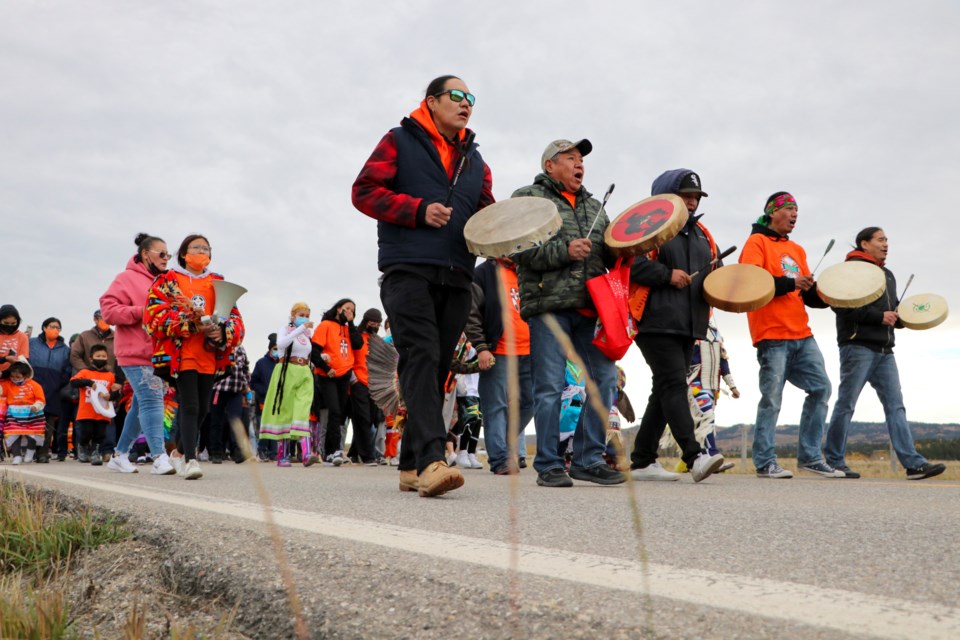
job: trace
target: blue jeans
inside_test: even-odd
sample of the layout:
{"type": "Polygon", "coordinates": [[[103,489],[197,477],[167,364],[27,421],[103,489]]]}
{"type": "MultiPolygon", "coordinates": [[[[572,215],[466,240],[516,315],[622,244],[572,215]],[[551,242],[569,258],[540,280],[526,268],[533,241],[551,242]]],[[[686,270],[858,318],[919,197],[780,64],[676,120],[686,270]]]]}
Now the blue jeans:
{"type": "Polygon", "coordinates": [[[142,430],[146,437],[151,456],[155,458],[165,453],[164,442],[164,406],[163,402],[164,392],[162,379],[154,375],[152,366],[123,366],[122,369],[133,390],[133,398],[116,450],[119,455],[128,455],[134,442],[139,436],[142,430]]]}
{"type": "Polygon", "coordinates": [[[875,389],[883,407],[890,439],[900,463],[907,469],[916,469],[926,462],[925,458],[916,451],[912,434],[907,423],[897,365],[893,354],[884,354],[860,345],[848,344],[840,347],[841,379],[838,394],[828,429],[824,451],[827,462],[833,466],[846,466],[845,457],[847,433],[860,393],[868,381],[875,389]]]}
{"type": "MultiPolygon", "coordinates": [[[[559,455],[559,432],[561,396],[565,386],[566,358],[565,350],[545,323],[544,314],[531,317],[528,322],[530,330],[532,369],[534,393],[534,411],[537,442],[537,451],[533,466],[538,473],[565,468],[564,458],[559,455]]],[[[586,317],[574,310],[562,310],[552,314],[571,341],[577,353],[584,362],[586,372],[598,387],[601,403],[608,411],[613,404],[616,382],[616,364],[602,354],[592,343],[596,320],[586,317]]],[[[608,412],[599,417],[588,400],[583,415],[573,436],[573,467],[591,468],[606,464],[602,456],[605,448],[605,437],[608,412]]]]}
{"type": "Polygon", "coordinates": [[[484,441],[491,471],[508,462],[508,447],[507,430],[509,422],[508,401],[508,381],[507,372],[508,360],[513,359],[517,360],[519,394],[520,395],[519,430],[517,438],[518,457],[526,458],[524,426],[533,418],[533,388],[530,356],[510,356],[502,355],[496,357],[495,365],[489,370],[480,372],[478,385],[483,416],[484,441]]]}
{"type": "Polygon", "coordinates": [[[762,396],[758,407],[753,446],[753,459],[755,467],[759,470],[776,461],[775,446],[775,431],[780,410],[784,383],[789,382],[807,393],[800,418],[798,452],[798,464],[803,465],[824,461],[820,449],[831,390],[831,385],[826,373],[822,355],[813,336],[798,340],[763,340],[757,346],[757,356],[760,367],[759,374],[759,385],[762,396]]]}

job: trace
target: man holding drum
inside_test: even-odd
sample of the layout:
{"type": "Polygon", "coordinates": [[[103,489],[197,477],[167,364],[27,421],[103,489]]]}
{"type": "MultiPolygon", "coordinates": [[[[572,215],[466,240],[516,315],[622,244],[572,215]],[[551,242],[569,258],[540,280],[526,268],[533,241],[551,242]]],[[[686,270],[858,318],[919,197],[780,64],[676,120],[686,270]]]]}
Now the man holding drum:
{"type": "Polygon", "coordinates": [[[399,353],[399,381],[409,418],[403,437],[400,465],[400,491],[418,491],[422,497],[437,496],[463,485],[461,471],[447,466],[444,453],[447,430],[442,417],[442,387],[448,375],[454,349],[470,312],[474,258],[467,250],[462,233],[467,220],[481,208],[493,202],[491,174],[466,128],[476,99],[459,77],[443,75],[431,81],[418,108],[383,137],[353,184],[352,198],[355,208],[378,221],[378,266],[382,272],[381,299],[390,319],[394,343],[399,353]]]}
{"type": "Polygon", "coordinates": [[[866,306],[848,309],[834,308],[840,353],[841,381],[828,430],[824,452],[827,462],[847,478],[859,478],[860,474],[848,468],[845,458],[847,432],[859,396],[867,381],[873,386],[882,404],[892,445],[910,480],[918,480],[942,474],[945,469],[944,464],[931,464],[917,452],[905,413],[897,365],[893,354],[894,340],[894,329],[901,326],[896,309],[897,284],[894,275],[884,265],[888,250],[888,239],[880,227],[867,227],[856,235],[856,248],[847,254],[846,261],[861,261],[876,265],[883,270],[886,278],[886,289],[882,296],[866,306]]]}
{"type": "Polygon", "coordinates": [[[760,309],[748,312],[749,328],[760,366],[759,383],[762,396],[758,406],[753,446],[753,459],[759,478],[791,478],[794,474],[778,465],[775,450],[775,434],[784,385],[788,381],[807,393],[800,419],[798,455],[798,469],[827,477],[844,477],[825,463],[820,448],[831,387],[822,356],[809,326],[805,305],[823,309],[827,305],[817,296],[815,283],[808,266],[804,249],[787,237],[795,227],[798,216],[797,201],[788,192],[777,192],[768,198],[762,215],[756,222],[739,258],[740,263],[753,264],[771,272],[775,285],[774,298],[760,309]]]}
{"type": "Polygon", "coordinates": [[[613,404],[617,376],[615,364],[593,345],[596,313],[586,287],[587,279],[606,273],[605,262],[610,258],[602,236],[609,219],[601,211],[601,205],[583,186],[583,157],[592,151],[592,143],[585,139],[579,141],[557,140],[547,146],[541,158],[542,171],[531,185],[517,190],[512,197],[529,196],[545,198],[554,203],[562,220],[561,231],[540,246],[516,254],[520,295],[520,314],[529,324],[534,396],[534,416],[538,448],[533,465],[538,473],[537,485],[549,487],[568,487],[573,485],[571,478],[602,484],[624,483],[624,474],[609,468],[603,458],[607,415],[599,416],[591,407],[583,417],[583,423],[574,436],[573,457],[569,477],[565,471],[565,461],[559,454],[560,399],[565,386],[566,356],[564,348],[545,321],[546,315],[552,315],[570,340],[598,388],[602,405],[608,408],[613,404]],[[600,219],[587,234],[599,213],[600,219]]]}
{"type": "Polygon", "coordinates": [[[657,461],[659,442],[668,423],[695,482],[699,482],[723,466],[723,455],[707,455],[694,436],[694,421],[689,408],[687,374],[695,341],[706,337],[710,308],[703,295],[703,283],[712,260],[717,257],[715,244],[695,213],[702,197],[706,197],[697,174],[687,169],[675,169],[663,173],[652,184],[652,195],[675,194],[683,200],[689,215],[686,223],[674,237],[661,246],[654,257],[643,255],[637,256],[631,269],[631,282],[650,289],[638,326],[638,333],[635,340],[652,372],[652,391],[635,440],[631,459],[632,477],[637,480],[671,481],[679,479],[679,475],[663,469],[657,461]],[[700,271],[696,278],[689,275],[700,271]]]}

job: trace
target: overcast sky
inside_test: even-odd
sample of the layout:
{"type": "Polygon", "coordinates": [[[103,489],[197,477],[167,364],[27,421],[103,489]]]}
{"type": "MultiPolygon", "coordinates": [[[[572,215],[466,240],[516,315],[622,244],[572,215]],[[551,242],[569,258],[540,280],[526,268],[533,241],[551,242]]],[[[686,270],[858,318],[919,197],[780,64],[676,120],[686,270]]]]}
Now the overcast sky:
{"type": "MultiPolygon", "coordinates": [[[[45,316],[60,316],[67,334],[90,328],[98,298],[134,251],[133,238],[139,230],[162,236],[174,250],[188,232],[204,232],[213,244],[213,269],[251,290],[238,304],[247,322],[247,350],[257,359],[295,300],[307,300],[317,315],[342,296],[355,298],[359,311],[378,306],[375,222],[352,209],[349,187],[380,137],[417,106],[429,79],[448,72],[461,76],[478,99],[470,126],[493,173],[495,197],[502,199],[537,175],[541,151],[551,139],[589,137],[595,148],[586,161],[585,186],[596,194],[617,183],[608,207],[612,217],[649,193],[651,181],[662,171],[683,166],[699,171],[709,196],[700,208],[719,245],[742,245],[768,194],[783,189],[797,196],[801,213],[793,238],[806,247],[812,267],[832,237],[838,242],[823,265],[840,262],[861,227],[882,225],[890,239],[889,265],[902,285],[915,272],[911,293],[936,292],[956,304],[955,188],[960,180],[957,2],[476,2],[156,1],[8,2],[0,5],[0,223],[3,263],[0,303],[14,303],[36,331],[45,316]]],[[[950,390],[960,361],[960,321],[955,317],[931,331],[898,331],[897,350],[909,418],[924,421],[957,421],[950,390]]],[[[756,360],[744,315],[718,315],[743,398],[718,405],[720,425],[754,421],[758,398],[756,360]]],[[[811,310],[811,322],[836,390],[839,368],[832,311],[811,310]]],[[[624,359],[629,391],[640,414],[649,391],[649,373],[637,349],[624,359]]],[[[789,387],[779,422],[798,423],[803,393],[789,387]]],[[[882,419],[880,404],[868,389],[854,419],[882,419]]]]}

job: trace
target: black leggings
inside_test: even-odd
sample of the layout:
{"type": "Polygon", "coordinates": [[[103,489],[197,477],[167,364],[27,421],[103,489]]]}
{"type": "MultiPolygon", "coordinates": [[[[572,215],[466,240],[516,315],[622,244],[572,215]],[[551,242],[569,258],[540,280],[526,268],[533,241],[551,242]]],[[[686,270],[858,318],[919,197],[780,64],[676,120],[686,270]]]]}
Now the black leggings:
{"type": "Polygon", "coordinates": [[[193,370],[179,372],[177,379],[177,388],[179,407],[178,423],[179,427],[179,438],[177,444],[177,449],[188,461],[197,457],[198,427],[209,411],[214,378],[214,374],[203,374],[193,370]]]}
{"type": "Polygon", "coordinates": [[[350,378],[349,372],[341,376],[334,378],[322,376],[318,380],[318,389],[323,398],[323,402],[328,411],[328,419],[326,425],[325,440],[322,444],[325,456],[333,453],[341,448],[341,428],[345,422],[350,378]]]}

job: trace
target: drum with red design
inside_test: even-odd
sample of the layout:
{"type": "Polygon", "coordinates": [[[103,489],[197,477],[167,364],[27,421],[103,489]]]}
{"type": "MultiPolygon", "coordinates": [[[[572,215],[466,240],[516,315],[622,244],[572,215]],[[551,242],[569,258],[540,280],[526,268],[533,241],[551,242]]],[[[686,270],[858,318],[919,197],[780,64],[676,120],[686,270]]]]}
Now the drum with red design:
{"type": "Polygon", "coordinates": [[[648,252],[661,246],[673,238],[686,223],[688,219],[688,211],[683,201],[678,196],[671,194],[661,194],[642,200],[634,204],[618,215],[606,229],[604,235],[605,243],[613,254],[618,257],[632,256],[648,252]]]}

